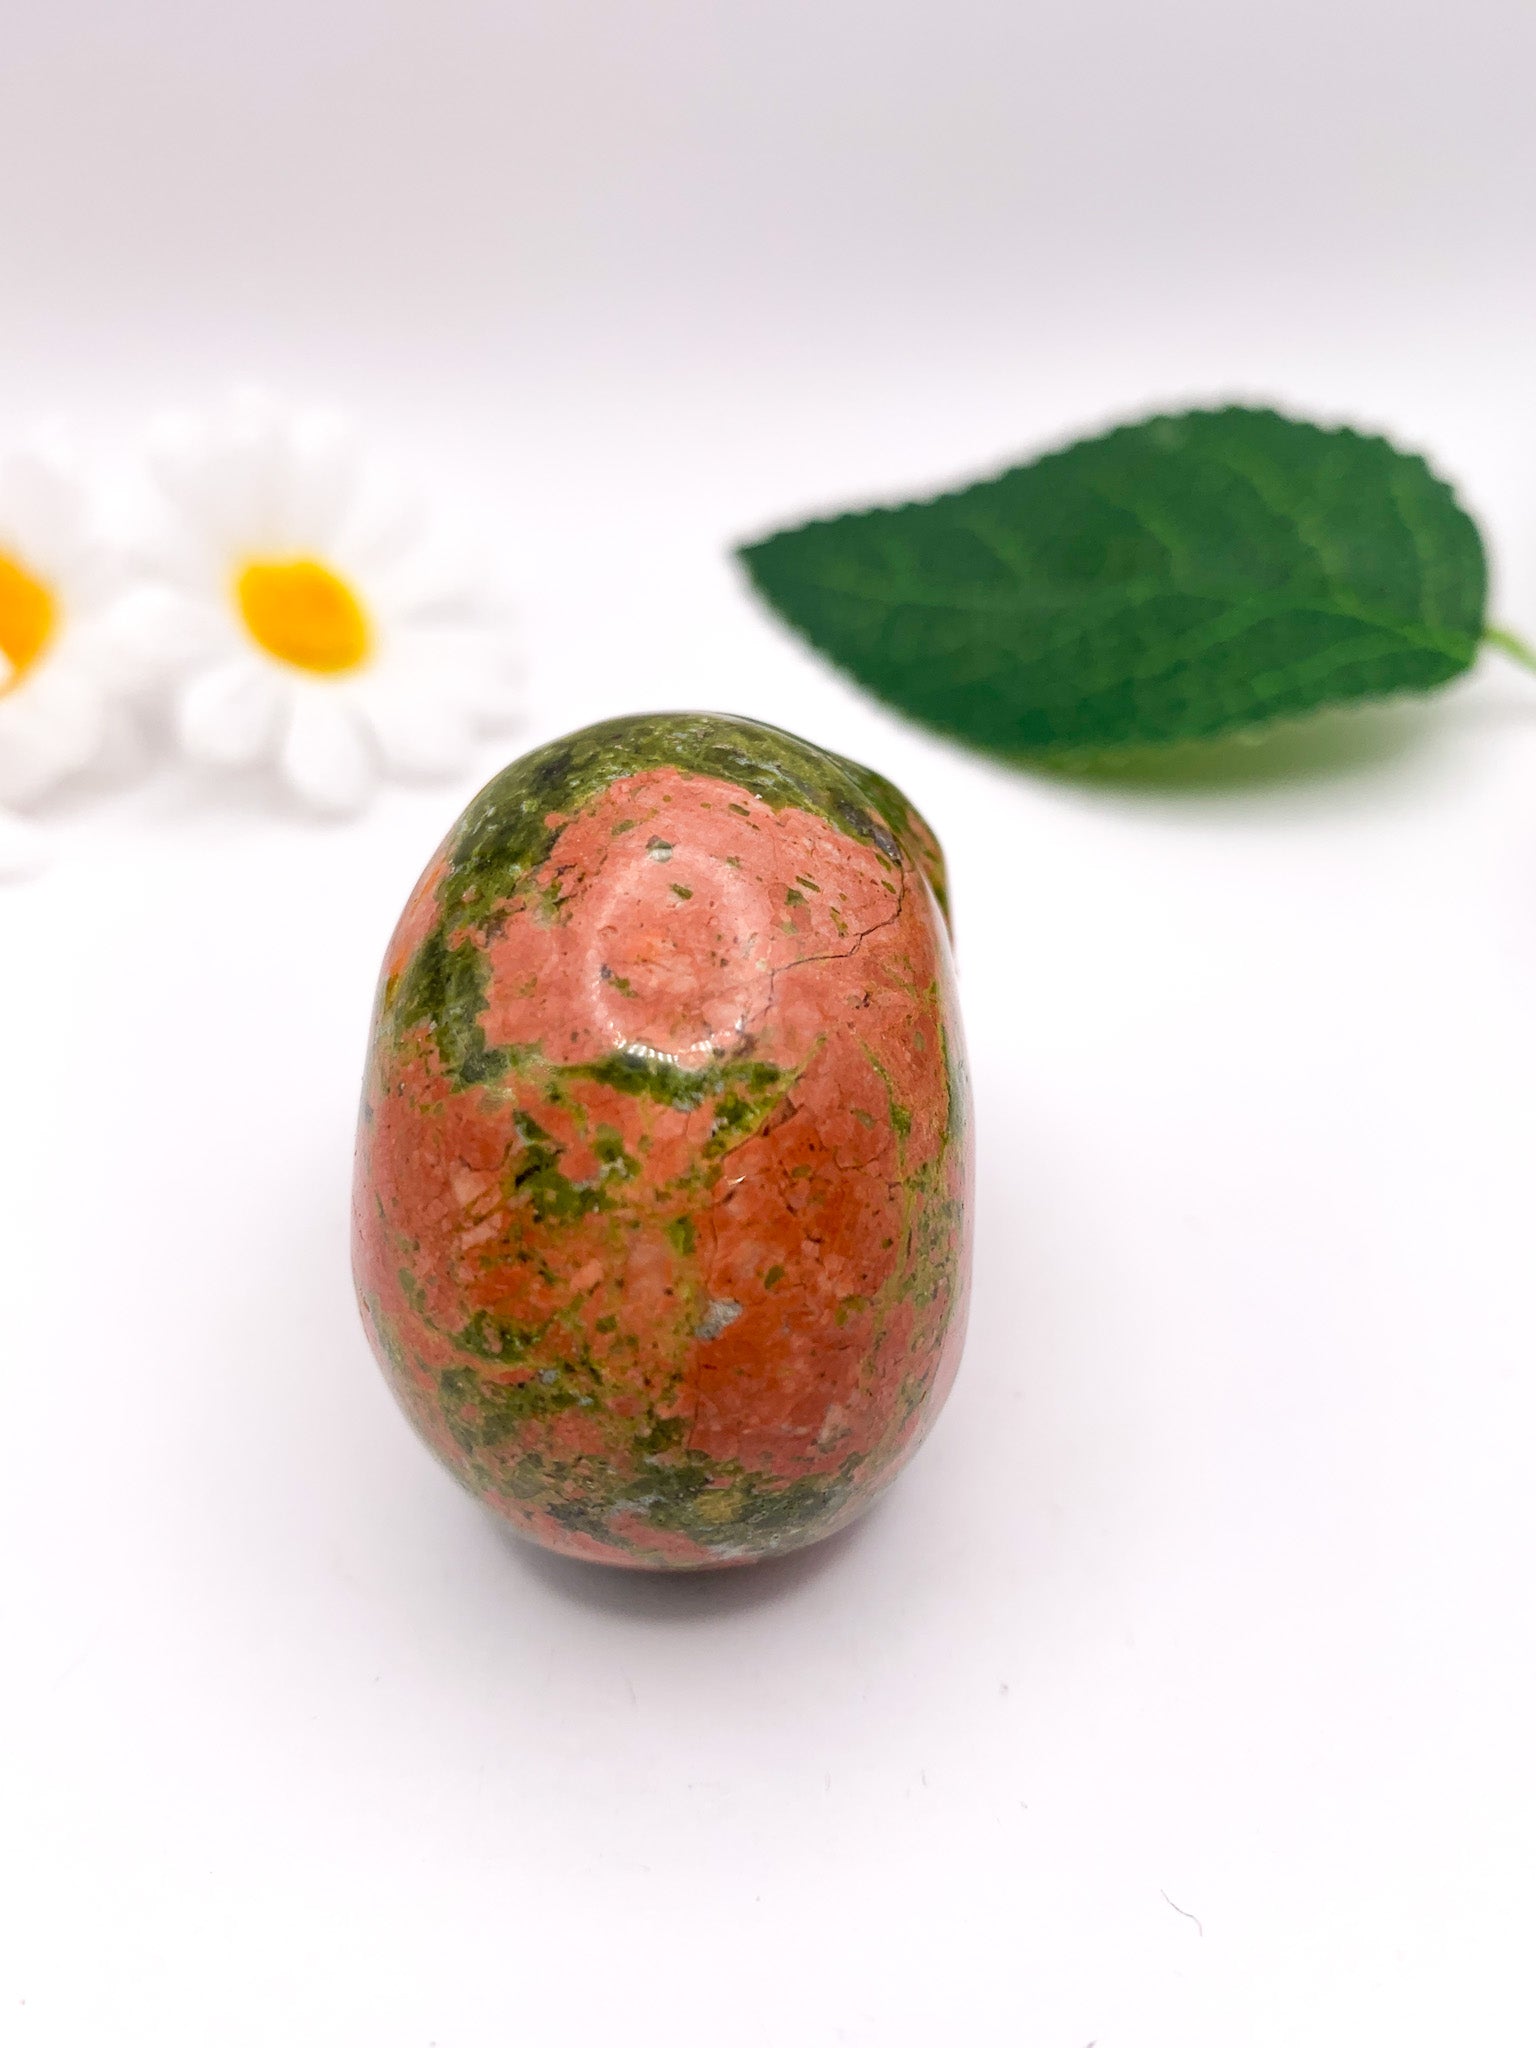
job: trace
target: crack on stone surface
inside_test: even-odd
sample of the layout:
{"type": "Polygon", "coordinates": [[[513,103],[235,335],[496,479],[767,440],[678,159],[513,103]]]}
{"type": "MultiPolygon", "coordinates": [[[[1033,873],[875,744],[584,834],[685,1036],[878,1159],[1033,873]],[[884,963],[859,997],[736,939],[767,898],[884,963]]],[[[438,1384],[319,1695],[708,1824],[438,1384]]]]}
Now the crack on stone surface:
{"type": "Polygon", "coordinates": [[[768,1008],[772,1008],[777,999],[777,982],[779,976],[803,965],[850,959],[858,953],[865,940],[875,932],[888,928],[899,920],[903,912],[906,892],[906,872],[903,866],[899,871],[900,879],[895,907],[890,915],[861,929],[850,947],[841,950],[803,956],[770,970],[768,1008]]]}

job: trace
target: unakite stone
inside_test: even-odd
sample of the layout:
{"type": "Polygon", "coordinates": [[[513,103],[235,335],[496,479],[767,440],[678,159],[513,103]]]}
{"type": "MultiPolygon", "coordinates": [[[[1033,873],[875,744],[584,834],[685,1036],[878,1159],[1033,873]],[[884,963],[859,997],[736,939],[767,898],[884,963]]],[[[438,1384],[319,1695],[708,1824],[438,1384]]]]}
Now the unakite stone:
{"type": "Polygon", "coordinates": [[[671,1569],[745,1562],[818,1540],[858,1515],[912,1454],[950,1388],[963,1342],[970,1253],[971,1115],[937,841],[896,789],[869,771],[772,727],[722,715],[674,714],[608,720],[514,761],[472,802],[410,897],[388,951],[375,1009],[357,1152],[353,1267],[373,1346],[408,1416],[449,1469],[512,1528],[558,1551],[608,1563],[671,1569]]]}

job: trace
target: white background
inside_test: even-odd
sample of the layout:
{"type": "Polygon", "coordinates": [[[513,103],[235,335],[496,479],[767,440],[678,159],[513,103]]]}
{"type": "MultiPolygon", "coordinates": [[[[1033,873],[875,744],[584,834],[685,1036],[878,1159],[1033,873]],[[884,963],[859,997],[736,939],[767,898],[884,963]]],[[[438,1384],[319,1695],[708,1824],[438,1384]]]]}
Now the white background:
{"type": "Polygon", "coordinates": [[[556,1563],[498,1536],[409,1436],[370,1360],[351,1305],[344,1238],[351,1127],[374,969],[405,891],[472,787],[391,792],[363,824],[333,830],[169,774],[134,792],[55,804],[60,864],[0,898],[0,1567],[5,1601],[0,2031],[32,2048],[544,2048],[1214,2048],[1525,2041],[1534,2035],[1536,1540],[1536,682],[1494,661],[1443,700],[1233,750],[1133,786],[1015,776],[899,725],[815,665],[743,593],[727,545],[786,516],[956,478],[1150,403],[1246,394],[1385,427],[1435,454],[1492,536],[1501,617],[1536,628],[1536,16],[1524,0],[1169,0],[356,1],[51,0],[3,21],[0,429],[64,409],[110,465],[154,405],[216,395],[242,374],[352,408],[498,566],[521,607],[531,662],[526,744],[615,710],[697,705],[762,712],[891,773],[948,843],[980,1123],[979,1270],[967,1365],[929,1448],[863,1527],[806,1557],[725,1579],[649,1581],[556,1563]]]}

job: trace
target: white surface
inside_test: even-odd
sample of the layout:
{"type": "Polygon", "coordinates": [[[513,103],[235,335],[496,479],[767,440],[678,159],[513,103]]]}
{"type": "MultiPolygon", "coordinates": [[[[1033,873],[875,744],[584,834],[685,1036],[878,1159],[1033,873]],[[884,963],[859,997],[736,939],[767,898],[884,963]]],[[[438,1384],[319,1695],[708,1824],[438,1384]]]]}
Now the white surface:
{"type": "Polygon", "coordinates": [[[951,852],[981,1137],[978,1283],[968,1360],[942,1426],[886,1504],[849,1538],[756,1575],[661,1584],[558,1565],[499,1538],[408,1435],[371,1363],[350,1302],[344,1232],[352,1117],[373,971],[403,894],[471,788],[393,793],[362,826],[327,830],[179,780],[57,812],[62,865],[0,898],[3,1790],[0,2030],[23,2043],[170,2048],[714,2048],[1285,2048],[1525,2039],[1536,2031],[1531,1446],[1536,1424],[1536,689],[1497,664],[1438,705],[1260,751],[1242,775],[1177,789],[1085,788],[1010,775],[902,728],[816,668],[742,594],[724,548],[782,515],[954,476],[1146,402],[1240,390],[1386,425],[1437,454],[1495,537],[1510,623],[1536,626],[1536,441],[1528,270],[1536,19],[1523,4],[1012,8],[854,3],[134,8],[59,0],[7,26],[4,426],[67,407],[109,453],[148,407],[251,373],[354,405],[509,572],[532,645],[530,742],[609,711],[690,703],[763,712],[890,772],[926,810],[951,852]]]}

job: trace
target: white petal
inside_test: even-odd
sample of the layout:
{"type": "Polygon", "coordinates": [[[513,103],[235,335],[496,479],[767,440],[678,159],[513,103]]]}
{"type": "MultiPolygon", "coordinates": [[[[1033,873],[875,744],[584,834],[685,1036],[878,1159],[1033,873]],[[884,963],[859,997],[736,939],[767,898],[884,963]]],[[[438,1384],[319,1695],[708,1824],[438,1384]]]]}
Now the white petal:
{"type": "Polygon", "coordinates": [[[253,657],[236,656],[195,675],[183,688],[176,704],[175,725],[181,747],[189,757],[209,765],[226,767],[247,765],[270,756],[278,731],[283,688],[268,666],[253,657]]]}
{"type": "MultiPolygon", "coordinates": [[[[155,476],[191,538],[211,539],[219,557],[316,555],[325,559],[358,491],[361,450],[347,422],[326,411],[287,409],[265,394],[247,391],[208,416],[171,415],[156,423],[149,456],[155,476]]],[[[167,547],[163,539],[155,545],[180,577],[187,573],[189,549],[167,547]]]]}
{"type": "Polygon", "coordinates": [[[146,451],[151,466],[162,475],[173,496],[186,475],[198,472],[207,456],[251,439],[277,432],[283,411],[270,395],[249,386],[236,391],[219,404],[202,411],[180,406],[157,416],[150,422],[146,437],[146,451]]]}
{"type": "Polygon", "coordinates": [[[425,507],[417,496],[398,482],[372,473],[360,487],[334,540],[333,558],[344,574],[357,580],[365,590],[400,567],[420,547],[426,527],[425,507]]]}
{"type": "Polygon", "coordinates": [[[318,810],[345,816],[362,808],[371,796],[377,781],[376,763],[353,706],[334,693],[346,691],[346,684],[297,684],[292,691],[288,725],[280,747],[279,766],[290,787],[318,810]]]}
{"type": "Polygon", "coordinates": [[[279,416],[261,405],[238,407],[207,422],[176,417],[159,424],[153,432],[150,460],[159,484],[187,525],[204,535],[224,559],[270,552],[281,544],[281,496],[285,455],[279,416]]]}
{"type": "Polygon", "coordinates": [[[158,684],[168,681],[186,665],[169,663],[165,657],[165,636],[148,630],[139,605],[131,598],[106,607],[94,615],[70,616],[65,644],[70,660],[88,675],[103,695],[120,700],[144,694],[158,684]]]}
{"type": "Polygon", "coordinates": [[[19,689],[0,701],[0,803],[27,802],[88,763],[100,747],[105,729],[101,694],[91,679],[61,654],[47,658],[29,673],[19,689]]]}
{"type": "Polygon", "coordinates": [[[147,729],[145,723],[134,717],[126,704],[109,699],[104,705],[104,726],[101,747],[90,769],[90,785],[99,789],[119,789],[143,780],[158,764],[161,751],[159,736],[147,729]]]}
{"type": "Polygon", "coordinates": [[[145,455],[148,468],[164,494],[183,513],[197,510],[202,469],[216,442],[216,431],[211,422],[189,411],[179,410],[161,415],[151,421],[145,440],[145,455]]]}
{"type": "Polygon", "coordinates": [[[468,720],[457,705],[427,690],[403,681],[370,683],[358,698],[359,714],[372,729],[386,765],[398,774],[430,777],[457,774],[468,764],[475,750],[468,720]]]}
{"type": "Polygon", "coordinates": [[[124,550],[131,567],[147,577],[203,597],[214,591],[222,592],[232,578],[234,565],[201,529],[159,506],[137,519],[125,537],[124,550]]]}
{"type": "Polygon", "coordinates": [[[47,862],[49,851],[47,836],[34,825],[5,810],[0,810],[0,880],[16,880],[35,873],[47,862]]]}
{"type": "Polygon", "coordinates": [[[0,464],[0,529],[7,547],[50,583],[72,574],[89,551],[87,500],[76,470],[57,453],[39,445],[25,445],[9,453],[0,464]]]}
{"type": "Polygon", "coordinates": [[[190,669],[207,667],[250,651],[249,643],[231,608],[213,598],[148,584],[137,586],[105,615],[91,636],[111,646],[105,659],[128,690],[172,681],[190,669]]]}
{"type": "Polygon", "coordinates": [[[210,536],[232,562],[250,555],[284,554],[282,491],[284,478],[283,451],[276,435],[266,435],[224,450],[210,460],[204,476],[205,508],[203,516],[210,536]]]}
{"type": "Polygon", "coordinates": [[[97,543],[89,534],[84,534],[77,549],[67,557],[61,553],[49,564],[40,563],[66,617],[77,623],[117,601],[131,586],[130,569],[118,550],[97,543]]]}
{"type": "Polygon", "coordinates": [[[297,414],[290,423],[287,438],[287,471],[283,483],[283,524],[285,548],[294,555],[331,560],[340,531],[358,490],[362,467],[362,443],[349,422],[335,414],[314,411],[297,414]]]}

